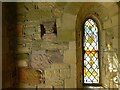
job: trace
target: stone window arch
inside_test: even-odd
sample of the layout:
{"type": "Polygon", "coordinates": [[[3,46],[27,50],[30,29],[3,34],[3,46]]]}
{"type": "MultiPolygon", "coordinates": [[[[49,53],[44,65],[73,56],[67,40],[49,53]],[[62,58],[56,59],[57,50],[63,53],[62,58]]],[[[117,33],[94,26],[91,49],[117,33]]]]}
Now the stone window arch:
{"type": "Polygon", "coordinates": [[[84,15],[79,17],[77,19],[76,26],[77,24],[76,29],[76,48],[77,48],[76,50],[77,54],[76,52],[77,62],[77,79],[78,79],[77,83],[78,87],[83,87],[85,85],[102,85],[101,82],[101,76],[102,78],[101,73],[101,60],[100,62],[101,58],[101,52],[99,52],[99,63],[98,63],[100,68],[98,69],[100,70],[99,73],[100,76],[99,81],[98,83],[94,83],[90,84],[91,83],[85,84],[84,81],[84,57],[83,42],[84,30],[84,26],[85,22],[89,19],[92,19],[96,24],[99,31],[98,35],[99,39],[99,44],[98,46],[100,51],[101,42],[101,38],[100,40],[101,36],[102,24],[101,26],[102,22],[101,24],[99,17],[97,14],[98,13],[92,13],[90,14],[89,14],[85,16],[84,15]],[[84,16],[84,19],[83,17],[84,16]]]}

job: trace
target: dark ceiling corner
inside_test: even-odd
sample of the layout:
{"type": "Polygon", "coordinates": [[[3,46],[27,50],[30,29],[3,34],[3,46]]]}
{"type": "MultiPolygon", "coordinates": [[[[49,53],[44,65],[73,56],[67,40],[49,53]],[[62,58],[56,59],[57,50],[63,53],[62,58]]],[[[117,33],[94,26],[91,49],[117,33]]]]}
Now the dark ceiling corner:
{"type": "Polygon", "coordinates": [[[120,7],[120,1],[116,3],[118,4],[117,5],[120,7]]]}

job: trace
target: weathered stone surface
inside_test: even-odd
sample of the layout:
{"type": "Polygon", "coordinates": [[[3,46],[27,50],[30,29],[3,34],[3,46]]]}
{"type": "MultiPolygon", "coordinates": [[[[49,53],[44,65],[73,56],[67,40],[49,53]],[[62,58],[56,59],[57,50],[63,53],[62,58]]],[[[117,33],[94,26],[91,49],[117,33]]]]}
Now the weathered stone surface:
{"type": "Polygon", "coordinates": [[[50,59],[49,61],[52,63],[62,63],[63,61],[63,53],[60,52],[60,50],[46,50],[46,52],[48,56],[50,59]]]}
{"type": "Polygon", "coordinates": [[[21,54],[16,54],[16,60],[24,60],[25,59],[29,60],[29,56],[30,58],[29,54],[25,53],[19,53],[21,54]]]}
{"type": "Polygon", "coordinates": [[[47,90],[52,90],[53,88],[53,86],[51,85],[43,84],[39,84],[38,86],[37,84],[37,89],[40,90],[44,88],[47,88],[47,90]]]}
{"type": "Polygon", "coordinates": [[[26,36],[22,37],[17,37],[17,44],[29,43],[32,42],[32,36],[26,36]]]}
{"type": "Polygon", "coordinates": [[[63,61],[63,53],[59,50],[45,50],[47,51],[43,50],[37,50],[39,51],[33,50],[32,52],[31,65],[32,67],[37,69],[40,68],[44,69],[49,67],[51,65],[49,64],[56,63],[62,63],[63,61]]]}
{"type": "Polygon", "coordinates": [[[75,33],[74,29],[71,29],[67,30],[64,28],[62,29],[60,29],[58,30],[57,39],[62,41],[65,42],[74,41],[75,39],[75,33]]]}
{"type": "Polygon", "coordinates": [[[32,54],[34,55],[45,54],[46,52],[46,50],[32,50],[32,54]]]}
{"type": "Polygon", "coordinates": [[[23,88],[27,89],[30,88],[34,88],[35,90],[36,86],[37,85],[28,83],[23,83],[19,82],[16,86],[16,88],[22,88],[23,90],[23,88]]]}
{"type": "Polygon", "coordinates": [[[58,69],[49,69],[49,68],[45,70],[45,78],[49,80],[51,79],[55,80],[53,79],[60,79],[60,70],[58,69]]]}
{"type": "Polygon", "coordinates": [[[26,60],[19,60],[17,61],[18,67],[27,67],[28,65],[28,61],[26,60]]]}
{"type": "Polygon", "coordinates": [[[36,50],[35,51],[41,50],[41,40],[33,40],[32,43],[32,51],[36,50]]]}
{"type": "Polygon", "coordinates": [[[66,42],[53,42],[55,41],[51,42],[46,42],[42,41],[41,44],[41,49],[48,49],[49,50],[60,49],[65,50],[63,49],[68,49],[68,43],[66,42]]]}
{"type": "MultiPolygon", "coordinates": [[[[60,78],[62,79],[66,79],[70,78],[71,74],[70,71],[71,73],[70,68],[65,68],[67,69],[60,69],[60,78]]],[[[72,74],[73,74],[73,73],[72,72],[72,74]]]]}
{"type": "Polygon", "coordinates": [[[30,28],[26,28],[23,30],[23,34],[26,35],[33,35],[35,32],[35,28],[33,27],[28,27],[30,28]]]}
{"type": "Polygon", "coordinates": [[[14,52],[19,53],[30,53],[30,48],[29,47],[25,47],[20,45],[16,48],[18,49],[14,52]]]}
{"type": "Polygon", "coordinates": [[[24,25],[28,26],[32,25],[37,26],[39,26],[40,22],[40,20],[31,20],[28,18],[27,17],[25,21],[24,19],[24,25]]]}
{"type": "Polygon", "coordinates": [[[56,19],[57,28],[60,28],[62,25],[62,20],[59,18],[56,19]]]}
{"type": "Polygon", "coordinates": [[[51,80],[53,79],[49,80],[46,79],[45,84],[52,85],[52,86],[55,85],[59,85],[59,86],[63,85],[63,80],[57,80],[55,79],[51,80]]]}
{"type": "Polygon", "coordinates": [[[20,24],[16,26],[16,32],[17,36],[22,36],[23,34],[22,33],[23,29],[23,25],[20,25],[20,24]]]}
{"type": "Polygon", "coordinates": [[[51,65],[51,69],[67,69],[68,68],[69,70],[70,66],[68,64],[62,63],[54,63],[51,65]]]}
{"type": "Polygon", "coordinates": [[[65,79],[65,88],[77,88],[77,86],[75,85],[77,85],[76,82],[77,84],[77,80],[75,79],[65,79]]]}
{"type": "Polygon", "coordinates": [[[72,29],[74,32],[75,26],[74,24],[76,23],[76,15],[73,15],[66,13],[63,14],[63,19],[62,24],[63,28],[67,30],[65,31],[69,31],[69,29],[72,29]],[[72,24],[71,22],[72,20],[72,24]]]}
{"type": "Polygon", "coordinates": [[[41,83],[40,80],[42,77],[41,76],[42,72],[41,74],[40,72],[30,68],[19,68],[18,71],[19,78],[19,82],[27,83],[36,84],[40,84],[41,83]]]}
{"type": "Polygon", "coordinates": [[[56,35],[53,33],[49,34],[43,34],[45,35],[41,38],[45,41],[52,41],[56,40],[56,35]]]}
{"type": "Polygon", "coordinates": [[[33,40],[41,40],[41,36],[40,35],[42,34],[38,33],[34,33],[36,34],[33,34],[33,40]]]}
{"type": "Polygon", "coordinates": [[[44,51],[39,51],[41,53],[37,54],[37,53],[39,53],[37,51],[35,52],[32,54],[31,62],[31,66],[36,69],[44,69],[49,67],[50,65],[49,61],[49,57],[47,55],[44,51]],[[34,53],[35,53],[36,53],[35,55],[34,53]]]}
{"type": "MultiPolygon", "coordinates": [[[[46,69],[45,70],[45,75],[46,79],[50,79],[52,75],[51,75],[53,71],[49,68],[48,68],[46,69]]],[[[53,76],[53,78],[54,78],[54,77],[53,76]]]]}
{"type": "Polygon", "coordinates": [[[70,65],[71,69],[70,73],[72,73],[70,75],[72,76],[70,76],[73,80],[73,78],[77,79],[77,65],[76,64],[72,64],[70,65]]]}
{"type": "Polygon", "coordinates": [[[75,42],[69,42],[69,50],[64,51],[64,63],[71,64],[75,64],[76,62],[76,46],[75,42]],[[73,53],[74,53],[74,54],[73,55],[73,53]]]}
{"type": "Polygon", "coordinates": [[[64,86],[64,85],[59,86],[58,84],[58,86],[54,86],[54,90],[63,90],[64,86]]]}

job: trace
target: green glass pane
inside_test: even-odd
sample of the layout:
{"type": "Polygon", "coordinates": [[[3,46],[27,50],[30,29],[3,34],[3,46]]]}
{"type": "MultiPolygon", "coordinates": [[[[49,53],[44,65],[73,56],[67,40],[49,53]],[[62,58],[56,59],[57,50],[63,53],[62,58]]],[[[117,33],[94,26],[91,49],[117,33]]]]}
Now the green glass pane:
{"type": "Polygon", "coordinates": [[[89,69],[90,73],[93,73],[94,69],[93,71],[93,68],[91,68],[89,69]]]}

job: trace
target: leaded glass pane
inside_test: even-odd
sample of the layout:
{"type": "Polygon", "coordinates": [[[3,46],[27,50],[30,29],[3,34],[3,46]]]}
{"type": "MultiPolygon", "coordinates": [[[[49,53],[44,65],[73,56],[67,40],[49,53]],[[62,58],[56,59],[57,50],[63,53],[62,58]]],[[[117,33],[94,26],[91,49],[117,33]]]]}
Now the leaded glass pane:
{"type": "Polygon", "coordinates": [[[83,41],[84,49],[84,83],[88,83],[86,84],[93,83],[99,83],[99,76],[100,78],[99,73],[99,67],[98,52],[98,29],[95,22],[91,19],[88,19],[85,23],[84,30],[85,28],[84,33],[84,43],[83,41]]]}

